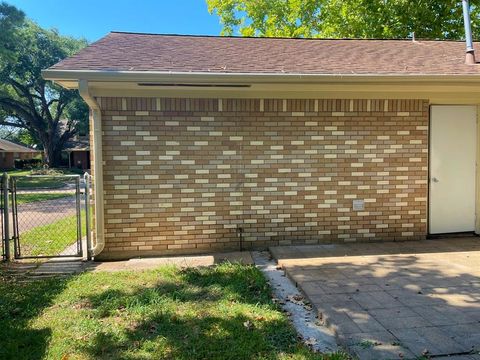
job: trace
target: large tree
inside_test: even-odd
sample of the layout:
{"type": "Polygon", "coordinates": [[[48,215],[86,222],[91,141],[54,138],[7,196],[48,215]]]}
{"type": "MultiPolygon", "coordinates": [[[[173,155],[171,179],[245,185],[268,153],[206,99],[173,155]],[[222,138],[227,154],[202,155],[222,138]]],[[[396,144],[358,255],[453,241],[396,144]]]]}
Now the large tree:
{"type": "MultiPolygon", "coordinates": [[[[462,2],[458,0],[294,0],[206,0],[210,12],[218,15],[223,26],[222,35],[228,35],[289,37],[357,38],[406,38],[415,33],[416,38],[441,39],[461,39],[464,33],[463,29],[462,2]]],[[[479,0],[474,0],[471,7],[472,13],[472,27],[475,34],[480,25],[479,0]]]]}
{"type": "Polygon", "coordinates": [[[7,4],[1,1],[0,6],[0,59],[5,59],[10,61],[14,58],[16,33],[22,25],[24,20],[24,13],[13,6],[7,4]]]}
{"type": "MultiPolygon", "coordinates": [[[[7,50],[10,56],[0,56],[0,116],[0,125],[15,127],[28,130],[32,138],[37,139],[44,151],[46,162],[51,168],[59,165],[61,151],[67,142],[78,132],[79,128],[87,126],[88,120],[88,109],[86,105],[81,99],[77,91],[67,90],[51,82],[44,80],[41,75],[41,70],[47,68],[64,58],[78,51],[86,45],[86,41],[62,36],[55,30],[46,30],[41,28],[33,22],[20,18],[12,19],[8,14],[0,16],[0,30],[5,22],[14,24],[8,49],[0,48],[0,54],[7,50]]],[[[1,6],[6,6],[3,2],[1,6]]]]}

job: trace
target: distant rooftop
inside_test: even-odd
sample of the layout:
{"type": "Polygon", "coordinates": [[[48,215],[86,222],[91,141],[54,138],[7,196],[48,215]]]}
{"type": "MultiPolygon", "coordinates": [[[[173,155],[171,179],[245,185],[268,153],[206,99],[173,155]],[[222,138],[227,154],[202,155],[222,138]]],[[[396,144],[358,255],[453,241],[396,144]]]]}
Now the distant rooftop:
{"type": "Polygon", "coordinates": [[[30,148],[4,139],[0,139],[0,152],[10,152],[27,153],[31,153],[29,152],[35,153],[39,151],[30,148]]]}
{"type": "MultiPolygon", "coordinates": [[[[229,37],[170,35],[112,32],[106,36],[82,50],[78,54],[63,60],[50,68],[50,70],[64,70],[133,71],[221,73],[232,74],[240,73],[253,74],[266,74],[270,73],[287,74],[364,75],[457,75],[480,74],[480,67],[465,64],[465,43],[461,41],[415,41],[409,40],[305,39],[229,37]]],[[[474,47],[480,48],[477,42],[474,47]]]]}

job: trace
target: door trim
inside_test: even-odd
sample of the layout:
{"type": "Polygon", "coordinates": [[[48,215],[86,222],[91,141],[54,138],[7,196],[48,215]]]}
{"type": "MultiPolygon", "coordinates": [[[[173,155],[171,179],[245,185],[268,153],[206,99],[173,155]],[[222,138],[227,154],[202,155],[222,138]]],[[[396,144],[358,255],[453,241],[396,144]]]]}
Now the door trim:
{"type": "Polygon", "coordinates": [[[427,206],[426,213],[427,217],[426,220],[427,238],[437,238],[450,235],[454,237],[464,233],[467,237],[470,234],[480,236],[480,168],[479,164],[480,154],[480,104],[445,104],[429,103],[428,133],[427,140],[428,141],[427,166],[427,206]],[[476,108],[476,143],[475,166],[475,203],[474,226],[474,231],[446,233],[436,233],[432,234],[430,225],[431,211],[430,207],[431,203],[431,192],[430,188],[431,168],[432,135],[432,106],[447,106],[451,107],[458,106],[471,106],[476,108]]]}

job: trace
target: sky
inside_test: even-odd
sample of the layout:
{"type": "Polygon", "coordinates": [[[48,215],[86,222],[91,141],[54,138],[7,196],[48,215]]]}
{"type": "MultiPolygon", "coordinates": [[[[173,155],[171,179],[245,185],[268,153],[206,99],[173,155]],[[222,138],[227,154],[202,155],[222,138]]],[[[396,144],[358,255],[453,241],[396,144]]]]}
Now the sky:
{"type": "Polygon", "coordinates": [[[57,28],[61,34],[85,38],[90,42],[97,40],[111,31],[123,31],[157,33],[211,35],[220,35],[221,27],[217,15],[209,15],[205,0],[6,0],[6,2],[17,7],[25,12],[27,17],[32,19],[44,28],[57,28]]]}

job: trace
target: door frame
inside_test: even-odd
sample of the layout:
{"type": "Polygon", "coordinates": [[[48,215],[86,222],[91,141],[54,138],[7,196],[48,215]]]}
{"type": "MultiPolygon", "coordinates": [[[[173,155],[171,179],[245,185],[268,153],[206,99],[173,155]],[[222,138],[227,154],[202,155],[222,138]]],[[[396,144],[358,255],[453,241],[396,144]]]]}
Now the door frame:
{"type": "Polygon", "coordinates": [[[480,104],[456,104],[438,103],[440,104],[430,103],[429,106],[428,131],[428,147],[427,160],[428,164],[427,169],[427,216],[426,220],[427,224],[427,238],[435,238],[444,236],[452,236],[464,234],[471,234],[480,235],[480,170],[479,166],[480,152],[480,104]],[[471,106],[476,108],[476,145],[475,168],[475,198],[474,231],[459,232],[439,234],[432,234],[430,227],[430,219],[431,215],[430,202],[431,193],[430,188],[431,180],[431,165],[432,129],[432,106],[471,106]]]}

